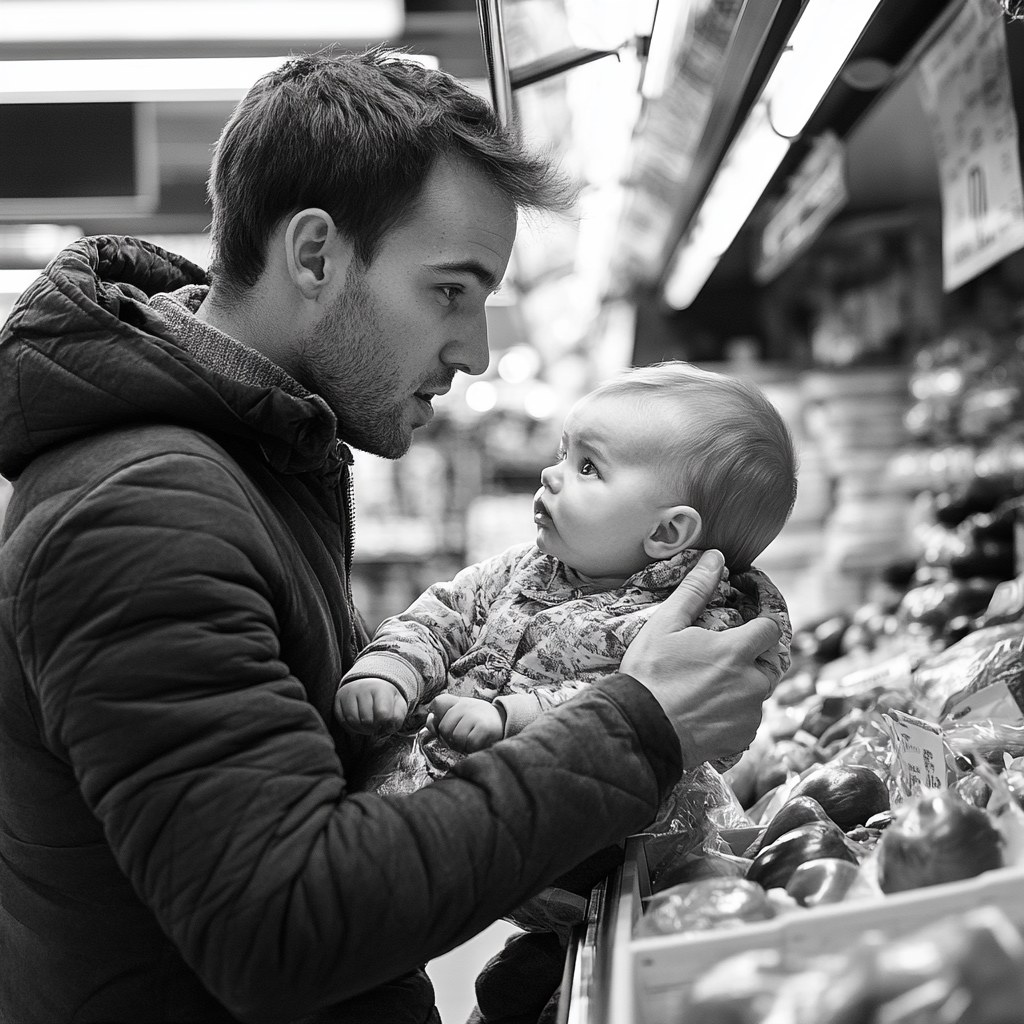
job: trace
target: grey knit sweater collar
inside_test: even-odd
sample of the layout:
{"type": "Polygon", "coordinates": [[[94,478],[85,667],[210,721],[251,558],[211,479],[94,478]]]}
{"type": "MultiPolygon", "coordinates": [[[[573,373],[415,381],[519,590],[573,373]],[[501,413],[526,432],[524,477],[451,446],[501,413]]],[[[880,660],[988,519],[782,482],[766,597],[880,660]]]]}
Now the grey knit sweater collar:
{"type": "Polygon", "coordinates": [[[175,340],[200,364],[239,383],[263,387],[269,386],[278,387],[293,397],[305,399],[315,397],[279,366],[254,349],[198,318],[196,314],[209,289],[207,285],[188,285],[169,293],[161,293],[151,297],[150,304],[172,327],[175,340]]]}

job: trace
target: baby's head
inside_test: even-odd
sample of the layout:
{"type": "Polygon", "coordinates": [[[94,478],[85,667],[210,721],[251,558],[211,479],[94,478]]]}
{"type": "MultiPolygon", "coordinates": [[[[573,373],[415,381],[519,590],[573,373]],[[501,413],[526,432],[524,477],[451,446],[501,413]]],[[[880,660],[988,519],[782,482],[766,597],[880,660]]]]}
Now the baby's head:
{"type": "Polygon", "coordinates": [[[611,582],[623,580],[653,560],[669,558],[684,548],[720,549],[731,572],[743,572],[784,527],[796,497],[796,463],[791,435],[776,409],[753,384],[677,362],[634,369],[601,385],[577,403],[566,418],[558,464],[543,470],[535,507],[538,546],[588,578],[611,582]]]}

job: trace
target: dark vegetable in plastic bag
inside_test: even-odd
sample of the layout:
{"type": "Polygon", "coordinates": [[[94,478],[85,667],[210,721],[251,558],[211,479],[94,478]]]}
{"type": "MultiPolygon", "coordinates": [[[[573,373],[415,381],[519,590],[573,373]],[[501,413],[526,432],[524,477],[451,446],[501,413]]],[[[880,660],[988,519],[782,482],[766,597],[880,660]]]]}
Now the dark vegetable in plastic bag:
{"type": "Polygon", "coordinates": [[[804,862],[797,867],[786,886],[786,892],[802,906],[810,907],[839,902],[845,897],[859,876],[859,869],[857,865],[848,860],[840,858],[821,858],[804,862]]]}
{"type": "Polygon", "coordinates": [[[760,851],[747,871],[747,879],[761,885],[766,889],[786,886],[798,866],[808,861],[823,858],[844,859],[856,864],[857,857],[848,846],[842,831],[832,822],[812,821],[787,832],[774,842],[760,851]]]}
{"type": "Polygon", "coordinates": [[[818,802],[830,818],[844,831],[866,822],[871,816],[888,809],[890,805],[889,794],[885,784],[872,769],[862,765],[850,764],[828,764],[814,770],[799,782],[791,794],[791,799],[800,796],[810,796],[818,802]]]}
{"type": "Polygon", "coordinates": [[[790,798],[774,815],[764,831],[744,853],[746,857],[754,858],[760,850],[774,842],[787,832],[811,821],[831,821],[821,805],[812,797],[803,795],[790,798]]]}
{"type": "Polygon", "coordinates": [[[955,790],[946,790],[940,793],[926,793],[899,810],[894,821],[884,833],[878,845],[879,884],[884,892],[891,893],[973,877],[1003,864],[1001,835],[984,811],[965,802],[955,790]]]}

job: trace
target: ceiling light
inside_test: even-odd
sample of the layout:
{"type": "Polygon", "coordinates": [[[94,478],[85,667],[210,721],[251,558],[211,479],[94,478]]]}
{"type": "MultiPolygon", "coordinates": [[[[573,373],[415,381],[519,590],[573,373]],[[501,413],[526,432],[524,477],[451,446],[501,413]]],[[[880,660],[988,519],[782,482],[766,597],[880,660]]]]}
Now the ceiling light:
{"type": "MultiPolygon", "coordinates": [[[[0,61],[0,103],[82,102],[143,102],[241,99],[258,78],[280,67],[288,58],[284,56],[265,57],[209,58],[149,58],[0,61]]],[[[434,68],[438,65],[436,57],[402,53],[403,58],[434,68]]]]}
{"type": "Polygon", "coordinates": [[[683,244],[677,251],[665,288],[665,299],[673,308],[682,309],[690,305],[741,228],[788,151],[790,142],[772,131],[764,105],[759,104],[753,111],[727,154],[683,244]]]}
{"type": "Polygon", "coordinates": [[[849,56],[880,0],[844,0],[840,5],[831,0],[809,0],[755,106],[724,157],[691,226],[674,254],[664,290],[665,301],[678,310],[690,305],[749,216],[788,152],[792,140],[798,137],[849,56]]]}
{"type": "Polygon", "coordinates": [[[880,0],[845,0],[838,4],[831,0],[810,0],[795,27],[762,95],[769,106],[773,126],[779,134],[791,138],[798,137],[847,60],[880,0]]]}
{"type": "Polygon", "coordinates": [[[316,40],[377,41],[399,37],[404,29],[404,7],[400,0],[263,0],[53,0],[4,0],[2,36],[4,43],[187,40],[316,40]]]}
{"type": "Polygon", "coordinates": [[[693,0],[658,0],[641,86],[642,95],[649,99],[656,99],[662,95],[668,82],[677,53],[682,49],[684,44],[676,42],[688,26],[693,0]]]}

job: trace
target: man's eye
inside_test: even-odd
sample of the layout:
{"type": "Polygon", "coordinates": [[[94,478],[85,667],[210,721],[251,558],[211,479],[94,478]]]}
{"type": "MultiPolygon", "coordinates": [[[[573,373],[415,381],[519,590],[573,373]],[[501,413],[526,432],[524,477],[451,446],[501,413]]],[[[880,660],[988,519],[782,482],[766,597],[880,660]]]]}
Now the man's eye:
{"type": "Polygon", "coordinates": [[[461,291],[461,289],[457,286],[440,286],[439,289],[445,300],[445,304],[448,304],[452,302],[457,298],[461,291]]]}
{"type": "Polygon", "coordinates": [[[579,471],[581,475],[587,476],[594,475],[594,476],[598,475],[597,467],[594,464],[589,458],[584,458],[581,462],[579,471]]]}

